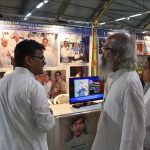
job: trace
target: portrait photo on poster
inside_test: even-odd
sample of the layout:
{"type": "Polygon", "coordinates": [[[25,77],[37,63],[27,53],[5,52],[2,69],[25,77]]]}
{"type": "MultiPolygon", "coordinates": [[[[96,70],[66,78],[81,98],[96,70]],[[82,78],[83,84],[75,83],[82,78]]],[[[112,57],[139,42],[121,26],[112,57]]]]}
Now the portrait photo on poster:
{"type": "Polygon", "coordinates": [[[66,34],[61,34],[60,41],[60,63],[80,63],[89,62],[89,45],[90,37],[85,35],[69,35],[69,36],[66,34]]]}
{"type": "Polygon", "coordinates": [[[70,66],[70,77],[83,77],[88,76],[89,69],[88,66],[70,66]]]}
{"type": "Polygon", "coordinates": [[[27,39],[29,40],[31,39],[36,41],[44,45],[45,48],[44,53],[44,54],[46,65],[44,66],[49,67],[57,67],[58,59],[58,44],[57,40],[58,34],[49,33],[41,32],[37,32],[18,30],[0,30],[0,68],[10,68],[12,67],[11,62],[11,57],[15,56],[14,55],[14,50],[17,44],[23,40],[27,39]]]}
{"type": "Polygon", "coordinates": [[[92,112],[94,113],[90,113],[74,115],[62,118],[59,123],[61,124],[61,128],[59,136],[60,136],[60,145],[64,145],[61,148],[61,150],[77,150],[81,149],[82,150],[90,150],[95,136],[97,123],[98,122],[99,114],[101,113],[97,112],[92,112]]]}

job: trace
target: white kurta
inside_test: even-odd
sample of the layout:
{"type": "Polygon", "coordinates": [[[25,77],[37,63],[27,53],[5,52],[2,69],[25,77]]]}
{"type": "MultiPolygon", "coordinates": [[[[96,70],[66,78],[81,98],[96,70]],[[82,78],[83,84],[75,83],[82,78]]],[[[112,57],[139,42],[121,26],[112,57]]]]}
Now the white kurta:
{"type": "Polygon", "coordinates": [[[146,116],[146,127],[147,125],[146,130],[146,135],[144,143],[144,147],[148,149],[150,149],[150,87],[145,94],[144,96],[144,100],[147,113],[146,116]]]}
{"type": "Polygon", "coordinates": [[[106,100],[104,106],[104,110],[102,111],[98,125],[97,132],[92,148],[92,150],[142,150],[143,148],[143,142],[145,135],[145,110],[143,96],[143,90],[138,74],[134,71],[130,71],[129,73],[126,69],[122,69],[112,74],[112,77],[111,75],[113,81],[110,89],[106,98],[106,100]]]}
{"type": "Polygon", "coordinates": [[[55,122],[53,115],[49,112],[48,104],[44,88],[39,82],[34,79],[34,75],[28,70],[20,67],[16,67],[13,73],[5,77],[0,80],[0,150],[48,150],[46,133],[54,126],[55,122]]]}
{"type": "Polygon", "coordinates": [[[44,83],[44,86],[47,98],[51,97],[50,96],[50,92],[52,85],[52,83],[49,79],[49,81],[44,83]]]}
{"type": "Polygon", "coordinates": [[[44,66],[49,67],[56,67],[57,65],[57,61],[56,52],[54,52],[50,46],[46,46],[45,49],[44,54],[46,65],[44,66]]]}

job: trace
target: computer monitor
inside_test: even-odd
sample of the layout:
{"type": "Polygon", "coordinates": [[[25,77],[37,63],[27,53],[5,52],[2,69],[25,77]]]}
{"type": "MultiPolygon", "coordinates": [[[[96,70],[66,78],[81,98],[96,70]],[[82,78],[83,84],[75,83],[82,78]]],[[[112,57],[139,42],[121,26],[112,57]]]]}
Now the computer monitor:
{"type": "Polygon", "coordinates": [[[92,101],[99,100],[103,99],[103,88],[104,86],[102,85],[103,83],[100,77],[98,76],[93,76],[89,77],[83,77],[69,78],[69,91],[70,99],[69,97],[70,104],[76,104],[72,106],[77,106],[78,103],[79,106],[93,104],[92,101]]]}

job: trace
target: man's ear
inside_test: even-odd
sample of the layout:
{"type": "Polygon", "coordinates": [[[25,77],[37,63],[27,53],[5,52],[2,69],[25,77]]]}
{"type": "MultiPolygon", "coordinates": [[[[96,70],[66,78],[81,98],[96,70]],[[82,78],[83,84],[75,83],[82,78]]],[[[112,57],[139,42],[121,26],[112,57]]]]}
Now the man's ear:
{"type": "Polygon", "coordinates": [[[118,51],[113,57],[113,58],[115,62],[119,60],[118,59],[120,58],[120,55],[118,51]]]}
{"type": "Polygon", "coordinates": [[[32,60],[30,56],[26,56],[25,59],[25,64],[29,66],[31,66],[32,60]]]}

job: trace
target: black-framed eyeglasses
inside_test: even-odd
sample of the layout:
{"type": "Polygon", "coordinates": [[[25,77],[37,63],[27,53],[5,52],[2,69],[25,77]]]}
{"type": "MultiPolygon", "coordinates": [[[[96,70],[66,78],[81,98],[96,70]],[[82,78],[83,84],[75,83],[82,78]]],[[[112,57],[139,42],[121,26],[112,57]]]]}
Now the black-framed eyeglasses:
{"type": "Polygon", "coordinates": [[[31,56],[31,57],[40,59],[43,63],[45,61],[45,57],[43,56],[39,57],[41,56],[31,56]]]}

